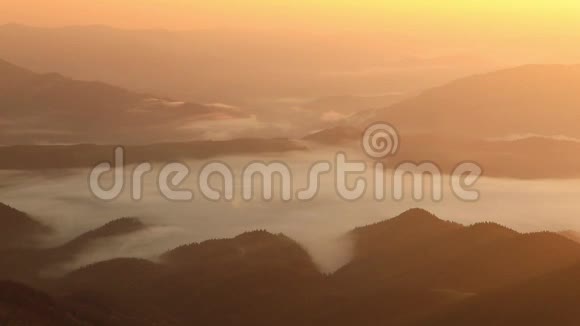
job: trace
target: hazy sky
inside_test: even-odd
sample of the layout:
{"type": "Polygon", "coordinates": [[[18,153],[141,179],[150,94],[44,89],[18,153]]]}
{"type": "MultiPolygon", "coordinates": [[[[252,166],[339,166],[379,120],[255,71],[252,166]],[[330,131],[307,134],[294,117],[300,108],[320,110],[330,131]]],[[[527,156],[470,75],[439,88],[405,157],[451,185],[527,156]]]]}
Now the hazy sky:
{"type": "MultiPolygon", "coordinates": [[[[577,43],[580,33],[580,0],[570,0],[341,0],[98,0],[0,0],[0,24],[13,23],[36,26],[104,25],[128,29],[208,30],[192,32],[196,40],[192,44],[222,51],[209,56],[224,60],[223,54],[235,53],[235,59],[227,58],[227,62],[244,62],[238,67],[230,67],[220,70],[208,64],[208,75],[199,74],[204,83],[193,86],[190,80],[185,88],[201,89],[224,72],[217,83],[222,88],[235,74],[260,78],[256,83],[244,82],[243,85],[265,84],[270,89],[272,79],[289,83],[292,90],[298,85],[312,93],[318,84],[330,86],[319,94],[351,93],[362,94],[360,90],[348,83],[364,86],[364,93],[378,94],[394,90],[381,85],[381,90],[367,89],[369,84],[382,85],[396,79],[396,91],[420,89],[468,74],[531,63],[580,63],[580,47],[577,43]],[[307,70],[315,71],[321,79],[309,84],[296,76],[307,70]],[[370,79],[364,84],[351,77],[347,83],[345,74],[387,76],[381,79],[370,79]],[[401,75],[393,77],[397,69],[405,69],[405,76],[414,81],[412,87],[405,88],[401,75]],[[408,75],[422,64],[438,71],[416,71],[421,77],[408,75]],[[433,75],[434,80],[418,85],[415,81],[433,75]],[[202,46],[199,35],[205,35],[210,41],[202,46]],[[282,76],[274,73],[285,69],[290,73],[282,76]],[[331,82],[346,86],[330,87],[331,82]],[[217,44],[230,44],[226,49],[217,44]],[[250,72],[239,68],[252,67],[250,72]]],[[[168,91],[162,87],[127,82],[122,78],[111,78],[100,73],[78,73],[66,65],[38,65],[39,58],[34,50],[29,61],[24,59],[17,46],[5,46],[1,54],[4,59],[41,71],[58,71],[79,79],[96,79],[131,88],[168,91]]],[[[249,96],[252,91],[237,85],[233,88],[249,96]]],[[[190,96],[188,92],[172,93],[178,99],[190,96]]],[[[190,98],[197,101],[206,95],[196,94],[190,98]]],[[[260,97],[267,92],[265,88],[259,90],[260,97]]],[[[283,96],[298,96],[292,91],[283,96]]],[[[226,92],[219,93],[221,102],[226,92]]],[[[60,59],[62,53],[53,56],[60,59]]]]}
{"type": "Polygon", "coordinates": [[[0,3],[0,23],[12,22],[45,26],[101,24],[130,28],[155,28],[182,29],[223,26],[248,27],[316,27],[332,29],[388,29],[397,26],[403,26],[427,30],[457,31],[459,25],[463,31],[496,32],[518,31],[524,33],[533,30],[542,34],[556,32],[560,34],[566,31],[572,32],[579,25],[577,17],[580,13],[580,2],[573,0],[513,0],[509,1],[491,0],[442,0],[438,1],[424,0],[391,1],[385,0],[294,0],[290,1],[254,0],[215,0],[209,1],[187,0],[30,0],[5,0],[0,3]]]}

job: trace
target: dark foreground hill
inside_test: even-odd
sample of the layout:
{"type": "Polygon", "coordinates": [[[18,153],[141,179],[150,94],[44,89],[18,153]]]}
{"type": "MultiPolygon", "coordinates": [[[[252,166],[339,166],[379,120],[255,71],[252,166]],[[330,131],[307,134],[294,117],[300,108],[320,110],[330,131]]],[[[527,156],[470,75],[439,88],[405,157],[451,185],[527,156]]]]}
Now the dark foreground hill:
{"type": "MultiPolygon", "coordinates": [[[[467,226],[445,221],[423,210],[412,209],[394,218],[353,230],[350,235],[355,241],[353,260],[333,274],[320,274],[306,251],[295,241],[283,235],[260,231],[249,232],[230,239],[218,239],[181,246],[164,254],[156,261],[128,258],[106,261],[87,266],[59,278],[37,282],[46,295],[22,289],[23,294],[43,299],[39,301],[2,298],[1,307],[22,307],[21,311],[35,318],[29,325],[50,325],[51,318],[66,318],[89,325],[417,325],[577,325],[580,321],[580,315],[576,313],[580,258],[580,244],[552,232],[522,234],[494,223],[483,223],[467,226]],[[38,313],[48,310],[56,316],[38,313]]],[[[144,226],[135,219],[122,219],[83,235],[57,250],[80,252],[85,243],[91,239],[118,235],[139,230],[144,226]]]]}
{"type": "Polygon", "coordinates": [[[421,325],[448,325],[452,326],[467,325],[496,325],[500,326],[517,325],[561,325],[566,326],[578,325],[580,318],[580,312],[578,308],[580,301],[578,294],[580,290],[580,264],[575,265],[541,276],[530,281],[472,298],[439,313],[422,322],[421,325]]]}
{"type": "Polygon", "coordinates": [[[69,310],[64,306],[46,294],[17,283],[2,281],[0,284],[0,325],[34,325],[57,326],[80,326],[89,324],[76,317],[73,311],[69,310]]]}
{"type": "MultiPolygon", "coordinates": [[[[36,246],[18,247],[7,245],[0,246],[0,265],[4,266],[0,270],[0,278],[27,282],[33,284],[43,283],[42,274],[49,272],[59,274],[63,274],[66,272],[60,270],[60,265],[71,261],[82,254],[100,241],[106,241],[114,238],[123,236],[146,229],[147,225],[135,218],[121,218],[108,223],[101,227],[83,234],[59,246],[50,248],[44,248],[36,246]]],[[[26,214],[19,218],[26,221],[26,214]]]]}
{"type": "Polygon", "coordinates": [[[30,216],[7,205],[0,203],[0,248],[13,247],[25,247],[34,243],[40,237],[45,235],[50,232],[50,229],[46,226],[36,221],[30,216]]]}

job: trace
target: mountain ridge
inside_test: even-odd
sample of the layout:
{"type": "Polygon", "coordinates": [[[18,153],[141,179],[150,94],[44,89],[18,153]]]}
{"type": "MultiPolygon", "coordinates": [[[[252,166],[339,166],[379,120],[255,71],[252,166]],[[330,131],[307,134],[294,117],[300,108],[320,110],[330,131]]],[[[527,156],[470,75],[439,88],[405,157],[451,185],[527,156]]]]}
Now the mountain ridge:
{"type": "MultiPolygon", "coordinates": [[[[319,271],[307,251],[289,237],[264,230],[249,231],[231,238],[216,239],[184,245],[168,251],[155,261],[133,258],[121,258],[92,263],[52,280],[45,280],[39,285],[58,302],[60,309],[70,312],[80,321],[107,326],[163,324],[173,325],[208,324],[265,325],[275,323],[279,325],[314,325],[324,323],[337,325],[368,324],[416,325],[424,322],[430,325],[444,325],[438,321],[450,321],[450,325],[459,325],[466,312],[484,306],[498,313],[486,316],[488,321],[501,320],[501,309],[494,304],[499,298],[514,298],[519,305],[527,307],[537,299],[523,300],[519,293],[530,293],[530,298],[544,298],[549,284],[562,281],[560,271],[573,270],[580,262],[580,244],[553,232],[520,233],[495,223],[484,222],[466,226],[445,220],[423,209],[410,209],[388,219],[352,230],[355,249],[354,258],[336,273],[326,274],[319,271]]],[[[107,224],[78,238],[83,239],[137,231],[146,225],[133,218],[124,218],[107,224]]],[[[571,304],[564,285],[551,292],[563,303],[571,304]]],[[[510,316],[518,320],[525,318],[516,310],[509,310],[510,316]]],[[[575,272],[564,272],[572,283],[577,279],[575,272]]],[[[574,320],[574,314],[565,309],[566,318],[574,320]]],[[[22,304],[15,301],[10,305],[22,304]]]]}
{"type": "Polygon", "coordinates": [[[188,133],[186,126],[196,121],[248,118],[247,114],[237,109],[211,106],[174,100],[131,91],[99,81],[74,80],[55,73],[38,74],[2,60],[0,64],[0,99],[0,105],[5,108],[0,116],[3,127],[0,131],[0,144],[69,143],[98,142],[114,141],[116,143],[121,142],[146,143],[160,140],[191,139],[195,136],[188,133]]]}

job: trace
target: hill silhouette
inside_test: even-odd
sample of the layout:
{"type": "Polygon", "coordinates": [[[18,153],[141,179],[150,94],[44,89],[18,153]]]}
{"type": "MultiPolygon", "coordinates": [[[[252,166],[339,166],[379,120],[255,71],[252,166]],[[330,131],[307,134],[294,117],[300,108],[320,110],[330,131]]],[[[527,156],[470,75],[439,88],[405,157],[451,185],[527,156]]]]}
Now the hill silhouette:
{"type": "Polygon", "coordinates": [[[580,318],[577,308],[579,301],[577,296],[580,277],[580,265],[574,265],[539,277],[527,282],[472,298],[456,306],[452,307],[426,319],[416,325],[499,325],[545,325],[549,324],[566,325],[577,325],[580,318]]]}
{"type": "Polygon", "coordinates": [[[194,323],[211,324],[255,324],[264,325],[275,322],[284,324],[303,316],[292,316],[294,309],[307,306],[311,290],[323,284],[323,279],[308,255],[296,242],[282,235],[276,235],[263,231],[247,232],[233,239],[210,240],[201,243],[182,246],[163,255],[161,264],[131,259],[122,259],[95,264],[69,274],[58,284],[59,292],[86,301],[96,297],[115,304],[117,310],[124,314],[131,312],[146,320],[160,322],[174,321],[177,325],[194,323]]]}
{"type": "Polygon", "coordinates": [[[72,260],[79,255],[88,250],[98,241],[126,235],[146,229],[148,227],[135,218],[121,218],[108,223],[100,228],[84,233],[60,246],[51,248],[27,247],[29,248],[3,248],[0,252],[0,262],[4,267],[0,272],[0,278],[6,278],[14,280],[28,282],[36,284],[42,278],[41,274],[47,270],[72,260]]]}
{"type": "Polygon", "coordinates": [[[15,247],[19,247],[33,245],[35,241],[39,237],[47,235],[50,231],[48,227],[40,223],[32,218],[27,214],[4,204],[0,203],[0,248],[15,247]]]}
{"type": "Polygon", "coordinates": [[[448,288],[468,292],[478,292],[517,283],[572,264],[580,258],[578,254],[580,245],[557,234],[548,232],[528,234],[520,234],[496,224],[486,223],[467,227],[441,220],[426,211],[415,209],[404,213],[390,220],[355,230],[355,256],[352,262],[348,264],[336,273],[337,277],[345,278],[360,286],[362,279],[372,284],[379,282],[384,285],[399,286],[406,284],[410,286],[428,286],[434,288],[448,288]],[[368,278],[375,273],[376,279],[368,278]]]}
{"type": "Polygon", "coordinates": [[[21,284],[5,281],[0,281],[0,323],[3,325],[34,325],[57,326],[73,326],[90,325],[75,316],[74,311],[69,310],[63,305],[57,302],[47,294],[38,291],[21,284]]]}
{"type": "MultiPolygon", "coordinates": [[[[36,280],[34,284],[51,296],[40,294],[44,301],[38,306],[49,305],[52,309],[90,325],[272,325],[354,325],[463,325],[467,323],[478,325],[509,325],[518,324],[541,325],[554,322],[564,325],[575,325],[580,319],[574,308],[577,304],[575,291],[580,269],[580,245],[559,234],[547,232],[523,234],[494,223],[479,223],[467,226],[443,220],[423,209],[411,209],[393,218],[352,230],[349,235],[354,241],[354,257],[348,264],[333,274],[323,274],[318,270],[308,254],[298,243],[282,234],[273,234],[263,230],[247,232],[233,238],[211,240],[184,245],[167,252],[155,261],[131,258],[116,259],[92,264],[53,279],[36,280]]],[[[33,258],[73,252],[72,247],[78,253],[92,241],[134,232],[146,227],[136,219],[124,218],[82,235],[61,247],[42,252],[33,258]]],[[[24,306],[22,311],[27,311],[27,303],[5,299],[10,307],[24,306]]],[[[9,261],[2,266],[15,266],[9,261]]],[[[28,265],[31,270],[40,266],[28,265]]]]}
{"type": "MultiPolygon", "coordinates": [[[[356,306],[359,311],[366,311],[355,318],[348,316],[353,323],[363,320],[372,324],[372,320],[387,320],[399,324],[416,323],[437,311],[444,310],[474,296],[522,283],[574,264],[579,260],[580,247],[574,242],[552,233],[522,234],[493,223],[484,223],[466,227],[441,220],[425,210],[413,209],[389,220],[354,230],[355,240],[355,255],[352,261],[331,276],[344,289],[343,300],[355,294],[360,295],[376,294],[373,301],[365,301],[366,308],[356,306]],[[420,305],[411,304],[412,298],[422,300],[420,305]],[[385,303],[385,299],[394,309],[385,309],[385,303]],[[374,307],[371,316],[367,315],[369,307],[374,307]]],[[[343,309],[353,309],[339,305],[335,313],[340,316],[343,309]]]]}
{"type": "Polygon", "coordinates": [[[137,218],[129,217],[125,217],[112,221],[97,229],[85,233],[70,241],[57,249],[62,252],[76,253],[86,248],[93,242],[103,238],[107,238],[124,235],[143,230],[144,230],[148,227],[137,218]]]}

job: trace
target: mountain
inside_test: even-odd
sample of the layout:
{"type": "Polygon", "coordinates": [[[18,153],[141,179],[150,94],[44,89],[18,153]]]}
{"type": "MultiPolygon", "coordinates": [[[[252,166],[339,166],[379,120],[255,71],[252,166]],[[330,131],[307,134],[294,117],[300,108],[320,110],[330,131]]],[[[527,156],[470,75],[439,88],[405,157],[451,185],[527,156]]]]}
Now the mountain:
{"type": "Polygon", "coordinates": [[[478,224],[468,227],[440,220],[428,212],[420,210],[411,210],[387,221],[355,230],[355,255],[352,261],[337,272],[335,276],[362,287],[367,283],[371,286],[377,282],[388,287],[397,287],[404,286],[437,289],[448,289],[465,293],[476,293],[519,283],[573,264],[580,260],[580,245],[557,234],[547,232],[528,234],[520,234],[496,224],[478,224]]]}
{"type": "Polygon", "coordinates": [[[438,266],[433,268],[433,278],[427,281],[441,288],[451,288],[469,292],[484,292],[521,283],[550,272],[573,265],[580,259],[579,245],[554,233],[543,232],[541,233],[525,234],[499,241],[492,242],[485,246],[477,247],[461,256],[447,262],[447,266],[438,266]]]}
{"type": "MultiPolygon", "coordinates": [[[[571,140],[580,138],[580,134],[573,123],[579,118],[580,90],[580,65],[526,65],[462,78],[435,88],[431,88],[388,106],[371,111],[365,111],[356,115],[342,127],[346,130],[353,128],[360,131],[369,124],[380,121],[389,123],[395,127],[401,135],[410,136],[423,134],[446,138],[471,139],[500,139],[540,137],[571,140]]],[[[326,133],[320,132],[319,138],[326,133]]]]}
{"type": "MultiPolygon", "coordinates": [[[[580,274],[580,245],[558,234],[546,232],[523,234],[494,223],[479,223],[467,226],[443,220],[423,209],[412,209],[392,218],[352,230],[349,235],[354,241],[354,255],[351,261],[335,273],[326,275],[319,272],[306,251],[296,242],[282,234],[275,234],[262,230],[247,232],[233,238],[211,240],[184,245],[167,252],[154,261],[131,258],[114,259],[89,265],[57,278],[43,280],[37,283],[50,297],[43,295],[42,305],[52,305],[54,311],[63,311],[90,325],[304,325],[385,325],[514,325],[577,324],[580,318],[575,309],[578,278],[580,274]]],[[[110,223],[97,230],[89,232],[70,242],[69,247],[83,247],[91,241],[138,231],[144,227],[137,219],[125,218],[110,223]]],[[[10,302],[13,310],[26,311],[33,300],[21,301],[10,302]]],[[[0,309],[3,304],[0,284],[0,309]]]]}
{"type": "Polygon", "coordinates": [[[327,323],[338,325],[365,324],[374,325],[386,322],[393,325],[406,325],[437,318],[442,313],[460,307],[474,298],[522,284],[580,262],[580,246],[558,235],[550,233],[521,234],[497,224],[483,223],[467,226],[445,221],[424,210],[412,209],[394,218],[353,230],[351,235],[355,242],[355,253],[352,261],[336,273],[325,277],[317,272],[306,252],[285,236],[261,231],[250,232],[231,239],[220,239],[182,246],[163,255],[160,264],[142,261],[122,260],[100,263],[70,274],[61,288],[76,294],[87,288],[96,296],[114,302],[131,302],[121,306],[121,311],[148,310],[147,320],[167,320],[167,311],[178,323],[263,324],[274,322],[283,325],[299,324],[312,325],[327,323]],[[170,298],[189,297],[187,302],[177,303],[170,298]]]}
{"type": "Polygon", "coordinates": [[[399,135],[401,146],[396,156],[389,161],[393,167],[398,162],[412,161],[416,162],[429,161],[435,162],[446,173],[450,173],[459,162],[467,161],[478,162],[487,176],[521,178],[568,178],[580,176],[575,164],[580,158],[580,134],[574,123],[580,118],[580,65],[528,65],[459,79],[439,87],[429,89],[385,108],[360,113],[335,127],[321,130],[305,137],[307,141],[336,146],[359,145],[364,129],[372,123],[386,122],[394,126],[399,135]]]}
{"type": "MultiPolygon", "coordinates": [[[[478,139],[468,136],[456,137],[431,134],[411,135],[404,135],[399,129],[399,150],[395,155],[389,156],[385,166],[395,168],[399,163],[408,162],[433,162],[439,167],[443,174],[450,174],[460,162],[476,162],[483,170],[485,176],[527,179],[558,178],[571,178],[580,177],[580,172],[575,164],[580,158],[580,141],[566,138],[533,136],[511,139],[478,139]],[[558,156],[557,160],[551,159],[558,156]]],[[[363,134],[363,128],[357,128],[349,126],[338,126],[333,128],[319,131],[304,138],[307,144],[327,146],[349,147],[362,152],[361,141],[363,134]]]]}
{"type": "Polygon", "coordinates": [[[255,273],[259,271],[267,271],[276,275],[280,280],[286,277],[314,277],[318,275],[318,271],[307,252],[295,241],[281,234],[275,235],[262,230],[244,233],[232,239],[211,240],[198,244],[192,244],[178,248],[165,254],[161,259],[169,264],[193,270],[212,268],[217,268],[215,272],[209,273],[216,276],[224,272],[228,273],[228,277],[234,277],[230,273],[235,272],[235,277],[239,277],[246,273],[255,273]],[[228,268],[231,264],[232,268],[228,268]]]}
{"type": "Polygon", "coordinates": [[[139,219],[127,217],[114,220],[99,228],[85,233],[68,242],[57,249],[61,254],[66,253],[73,255],[80,252],[88,247],[91,243],[100,239],[121,236],[147,229],[147,225],[143,224],[139,219]]]}
{"type": "Polygon", "coordinates": [[[438,313],[424,320],[416,325],[496,325],[500,326],[517,325],[546,325],[550,324],[559,325],[577,325],[580,318],[577,307],[580,302],[577,295],[579,290],[578,285],[580,281],[580,265],[576,265],[544,275],[527,282],[472,298],[458,305],[438,313]]]}
{"type": "Polygon", "coordinates": [[[0,322],[2,325],[67,326],[82,326],[91,325],[79,319],[78,319],[75,313],[53,299],[49,295],[33,289],[21,284],[5,281],[0,281],[0,322]]]}
{"type": "Polygon", "coordinates": [[[0,322],[4,325],[56,326],[91,326],[95,325],[128,326],[155,325],[145,320],[118,314],[113,310],[102,305],[94,305],[94,301],[89,305],[84,301],[75,301],[80,298],[64,297],[57,298],[43,291],[31,288],[23,284],[7,281],[0,281],[0,322]]]}
{"type": "Polygon", "coordinates": [[[248,117],[238,110],[231,108],[209,106],[172,100],[133,92],[100,82],[74,80],[55,73],[37,74],[4,61],[0,60],[0,105],[3,109],[0,118],[0,140],[0,144],[55,143],[82,143],[86,142],[107,143],[146,143],[160,140],[191,139],[194,135],[188,134],[186,126],[200,120],[218,120],[248,117]]]}
{"type": "Polygon", "coordinates": [[[563,135],[569,137],[580,138],[580,133],[575,123],[580,117],[580,65],[529,65],[463,78],[437,88],[430,89],[418,95],[386,108],[375,111],[372,120],[390,122],[403,134],[425,133],[475,138],[505,137],[513,135],[527,135],[531,134],[547,136],[563,135]]]}
{"type": "Polygon", "coordinates": [[[160,263],[131,259],[121,259],[95,264],[71,273],[56,284],[57,291],[62,295],[86,302],[98,298],[109,303],[113,302],[120,314],[134,313],[139,319],[180,325],[195,324],[244,325],[265,325],[273,323],[287,325],[302,320],[304,316],[294,315],[295,309],[303,310],[310,305],[319,287],[323,284],[323,279],[308,255],[296,242],[282,235],[275,235],[262,230],[246,233],[231,239],[210,240],[201,243],[182,246],[163,255],[160,263]]]}
{"type": "MultiPolygon", "coordinates": [[[[331,277],[343,293],[330,304],[335,319],[370,324],[377,320],[387,320],[399,325],[413,324],[425,320],[429,321],[432,315],[459,305],[470,298],[527,282],[535,278],[575,264],[580,261],[580,245],[558,235],[550,233],[522,234],[493,223],[485,223],[465,226],[441,220],[428,212],[415,209],[401,214],[395,218],[354,230],[355,252],[354,259],[331,277]],[[360,311],[356,317],[348,315],[347,311],[360,311]],[[357,304],[353,296],[362,302],[357,304]],[[385,302],[393,308],[385,308],[385,302]],[[412,304],[417,300],[421,300],[419,304],[412,304]]],[[[446,325],[443,323],[426,323],[430,325],[446,325]]]]}
{"type": "MultiPolygon", "coordinates": [[[[0,262],[4,267],[0,272],[0,279],[5,278],[20,281],[36,283],[40,281],[42,274],[50,271],[55,274],[62,274],[66,272],[60,269],[60,265],[71,261],[88,250],[99,241],[128,235],[146,229],[147,225],[135,218],[121,218],[108,223],[101,227],[84,233],[64,244],[56,247],[51,248],[29,247],[25,248],[13,247],[5,247],[0,250],[0,262]]],[[[20,241],[15,239],[14,242],[20,241]]]]}
{"type": "Polygon", "coordinates": [[[408,48],[402,48],[399,39],[381,38],[380,42],[352,35],[345,42],[337,42],[333,34],[274,29],[261,31],[235,28],[205,28],[186,31],[172,31],[160,29],[131,30],[102,26],[77,26],[46,28],[10,24],[0,26],[0,57],[40,72],[58,71],[77,79],[102,81],[130,89],[156,92],[173,98],[210,103],[220,102],[235,105],[247,104],[251,108],[259,99],[315,98],[331,94],[381,94],[394,91],[401,92],[422,89],[495,64],[472,54],[457,53],[453,50],[445,54],[410,57],[408,48]]]}
{"type": "MultiPolygon", "coordinates": [[[[303,151],[308,148],[299,142],[287,139],[236,139],[221,141],[196,141],[177,143],[159,143],[148,145],[140,145],[124,146],[124,163],[128,165],[146,162],[164,162],[197,159],[206,159],[218,156],[241,154],[276,153],[281,153],[295,151],[303,151]]],[[[114,162],[114,154],[117,146],[106,145],[82,144],[80,145],[32,145],[0,146],[0,170],[28,170],[59,169],[89,167],[93,167],[102,162],[114,162]]]]}
{"type": "Polygon", "coordinates": [[[430,241],[461,228],[461,225],[455,223],[443,221],[439,219],[433,214],[421,209],[412,209],[401,214],[391,219],[367,226],[358,228],[353,231],[353,236],[356,242],[354,261],[368,257],[374,257],[390,255],[396,252],[397,255],[406,251],[404,250],[412,250],[416,247],[424,244],[424,242],[430,241]]]}
{"type": "Polygon", "coordinates": [[[27,214],[4,204],[0,203],[0,249],[27,246],[32,245],[39,237],[48,235],[51,229],[35,220],[27,214]]]}

